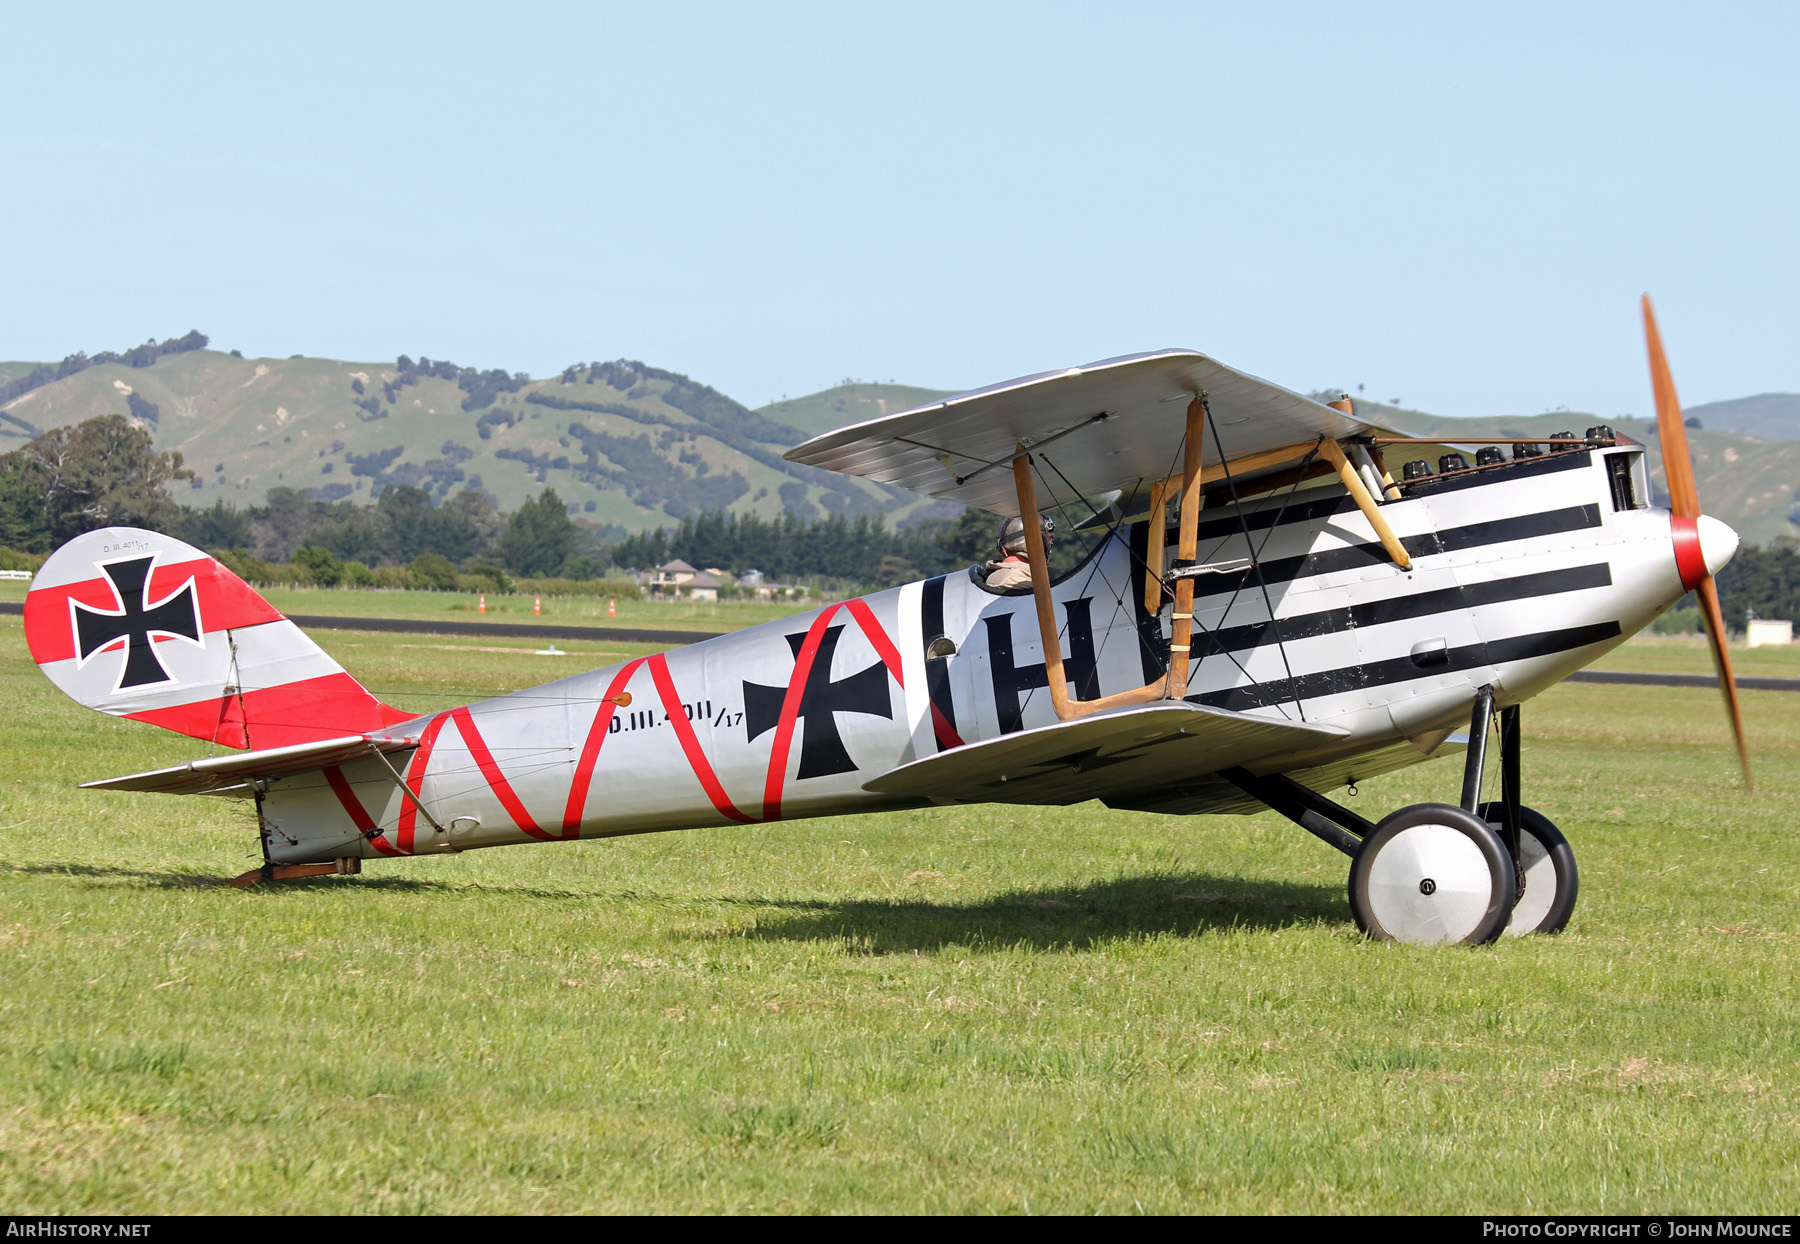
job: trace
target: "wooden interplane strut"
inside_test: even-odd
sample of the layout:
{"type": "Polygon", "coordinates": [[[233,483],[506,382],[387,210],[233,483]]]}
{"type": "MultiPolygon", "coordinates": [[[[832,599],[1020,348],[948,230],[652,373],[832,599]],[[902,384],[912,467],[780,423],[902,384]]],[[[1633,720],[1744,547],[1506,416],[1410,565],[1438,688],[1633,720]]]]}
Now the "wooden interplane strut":
{"type": "Polygon", "coordinates": [[[1320,442],[1321,453],[1334,468],[1361,512],[1372,528],[1391,560],[1402,570],[1410,570],[1410,558],[1360,477],[1336,441],[1326,438],[1320,442]]]}
{"type": "MultiPolygon", "coordinates": [[[[1171,495],[1180,491],[1176,557],[1178,566],[1191,566],[1198,558],[1198,525],[1206,485],[1221,479],[1319,455],[1339,476],[1389,556],[1401,570],[1410,569],[1410,558],[1340,444],[1328,437],[1264,451],[1209,467],[1202,463],[1206,412],[1204,399],[1197,395],[1188,405],[1182,472],[1152,483],[1143,599],[1146,611],[1154,615],[1161,608],[1165,586],[1159,574],[1167,540],[1165,507],[1171,495]]],[[[1169,669],[1165,677],[1140,687],[1092,700],[1077,700],[1068,687],[1049,578],[1047,553],[1035,493],[1031,455],[1021,443],[1012,458],[1018,506],[1032,569],[1032,589],[1053,709],[1061,722],[1101,711],[1186,696],[1192,665],[1194,576],[1184,575],[1174,584],[1169,669]]],[[[1396,490],[1384,464],[1376,463],[1385,490],[1396,490]]]]}

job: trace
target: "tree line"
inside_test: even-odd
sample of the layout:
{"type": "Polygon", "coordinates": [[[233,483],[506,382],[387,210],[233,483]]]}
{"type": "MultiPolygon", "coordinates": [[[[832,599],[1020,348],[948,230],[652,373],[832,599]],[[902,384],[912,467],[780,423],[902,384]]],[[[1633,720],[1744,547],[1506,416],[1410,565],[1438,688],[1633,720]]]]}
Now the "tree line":
{"type": "MultiPolygon", "coordinates": [[[[676,559],[737,574],[754,568],[779,581],[826,579],[877,588],[952,571],[992,556],[997,519],[984,511],[968,510],[959,517],[892,529],[880,515],[804,517],[791,510],[772,518],[713,509],[608,545],[593,528],[575,522],[555,490],[547,488],[508,515],[486,492],[469,487],[438,502],[424,487],[389,483],[373,505],[317,500],[286,486],[270,489],[263,505],[239,510],[221,500],[199,510],[176,503],[167,486],[193,477],[179,452],[155,453],[150,433],[117,413],[47,432],[0,458],[0,548],[41,556],[84,532],[106,526],[138,526],[167,532],[209,552],[230,553],[247,578],[280,578],[278,567],[300,567],[301,581],[449,587],[468,581],[498,587],[512,576],[591,583],[625,571],[650,570],[676,559]]],[[[1741,632],[1749,616],[1800,619],[1800,548],[1785,539],[1765,549],[1746,544],[1717,579],[1727,624],[1741,632]]],[[[1052,573],[1070,570],[1103,532],[1074,537],[1066,523],[1052,553],[1052,573]]]]}
{"type": "Polygon", "coordinates": [[[208,551],[233,552],[266,565],[310,564],[321,581],[331,581],[332,567],[394,568],[414,566],[422,556],[450,566],[527,576],[587,580],[601,577],[610,565],[609,551],[591,530],[575,523],[552,488],[505,515],[486,492],[468,487],[438,505],[426,488],[389,483],[373,506],[313,499],[295,488],[273,487],[262,505],[240,510],[221,501],[199,510],[176,503],[166,486],[194,476],[179,452],[155,453],[149,432],[116,413],[41,434],[25,446],[0,456],[0,546],[30,554],[45,554],[81,533],[105,526],[136,526],[167,532],[208,551]]]}
{"type": "Polygon", "coordinates": [[[605,579],[619,570],[651,570],[675,558],[735,572],[756,568],[778,579],[829,579],[850,585],[883,586],[952,568],[984,554],[994,519],[972,510],[964,520],[890,530],[882,516],[836,514],[814,521],[789,512],[772,519],[713,510],[685,518],[672,532],[662,528],[609,546],[594,528],[576,522],[555,490],[548,487],[510,513],[502,513],[490,493],[468,487],[439,501],[425,487],[389,482],[372,505],[318,498],[288,486],[271,488],[263,504],[240,509],[220,500],[203,509],[180,505],[167,486],[194,476],[179,452],[155,453],[150,432],[116,413],[50,431],[0,458],[0,547],[43,555],[78,535],[102,526],[138,526],[167,532],[222,556],[249,579],[395,586],[455,587],[459,574],[493,586],[510,576],[578,582],[605,579]]]}

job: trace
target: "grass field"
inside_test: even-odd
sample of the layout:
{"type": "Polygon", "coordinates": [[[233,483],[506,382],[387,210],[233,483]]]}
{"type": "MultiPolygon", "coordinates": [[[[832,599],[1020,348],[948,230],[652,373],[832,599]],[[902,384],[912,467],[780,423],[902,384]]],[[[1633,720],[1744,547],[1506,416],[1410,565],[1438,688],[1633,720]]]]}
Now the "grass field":
{"type": "Polygon", "coordinates": [[[791,602],[724,601],[720,602],[615,600],[616,617],[608,619],[608,598],[581,597],[487,596],[487,611],[478,612],[480,594],[418,591],[383,592],[308,588],[270,589],[263,594],[285,614],[409,618],[430,621],[610,626],[710,632],[730,631],[817,607],[823,601],[791,602]],[[542,612],[533,613],[535,600],[542,612]]]}
{"type": "MultiPolygon", "coordinates": [[[[254,864],[252,813],[236,802],[74,792],[77,781],[173,763],[198,754],[191,740],[87,712],[58,695],[28,661],[17,616],[0,618],[6,776],[0,780],[0,1203],[11,1212],[761,1210],[1739,1212],[1790,1213],[1799,1198],[1800,849],[1788,811],[1800,795],[1800,698],[1746,692],[1759,788],[1744,794],[1713,691],[1565,684],[1525,707],[1527,797],[1568,831],[1582,865],[1582,900],[1567,934],[1470,950],[1374,946],[1356,936],[1344,894],[1345,859],[1274,817],[1181,819],[1081,808],[964,808],[472,853],[243,892],[214,883],[254,864]]],[[[319,637],[354,672],[391,700],[420,711],[648,650],[595,642],[564,661],[531,655],[532,644],[343,632],[319,637]]],[[[1444,761],[1364,784],[1352,805],[1373,817],[1409,801],[1453,798],[1460,769],[1444,761]]],[[[1705,663],[1705,652],[1662,644],[1653,659],[1705,663]]]]}
{"type": "MultiPolygon", "coordinates": [[[[1692,637],[1639,635],[1593,664],[1592,668],[1604,670],[1626,670],[1652,673],[1715,674],[1710,649],[1704,637],[1692,637]]],[[[1739,677],[1783,677],[1800,679],[1800,645],[1792,644],[1781,646],[1766,646],[1753,649],[1733,644],[1730,654],[1734,674],[1739,677]]]]}

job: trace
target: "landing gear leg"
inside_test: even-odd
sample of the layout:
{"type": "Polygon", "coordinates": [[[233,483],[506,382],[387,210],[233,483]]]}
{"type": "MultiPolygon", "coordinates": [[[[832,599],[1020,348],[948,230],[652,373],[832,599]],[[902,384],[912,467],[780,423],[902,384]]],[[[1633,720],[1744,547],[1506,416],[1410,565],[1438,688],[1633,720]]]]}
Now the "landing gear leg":
{"type": "MultiPolygon", "coordinates": [[[[1492,688],[1482,687],[1473,706],[1460,807],[1426,803],[1403,808],[1383,820],[1363,840],[1353,860],[1349,880],[1349,899],[1359,928],[1372,937],[1393,942],[1479,944],[1495,941],[1507,926],[1518,892],[1517,854],[1478,811],[1493,704],[1492,688]]],[[[1508,750],[1503,729],[1503,768],[1511,773],[1512,805],[1516,807],[1517,775],[1516,710],[1512,710],[1513,747],[1508,750]]]]}
{"type": "Polygon", "coordinates": [[[1521,803],[1520,718],[1517,706],[1499,710],[1502,799],[1482,802],[1482,781],[1495,711],[1491,687],[1482,687],[1473,702],[1461,805],[1423,804],[1402,808],[1374,825],[1298,782],[1280,775],[1258,777],[1238,768],[1219,775],[1351,857],[1349,898],[1358,927],[1372,937],[1392,942],[1478,944],[1490,943],[1506,932],[1556,932],[1566,923],[1575,901],[1576,877],[1573,852],[1552,823],[1521,803]]]}
{"type": "MultiPolygon", "coordinates": [[[[1501,800],[1473,807],[1480,817],[1494,827],[1511,855],[1517,874],[1519,891],[1506,932],[1510,936],[1559,932],[1571,917],[1578,893],[1578,873],[1572,848],[1560,830],[1544,815],[1522,804],[1520,708],[1515,705],[1499,711],[1501,760],[1501,800]]],[[[1474,756],[1474,729],[1472,725],[1470,756],[1474,756]]],[[[1470,792],[1465,774],[1465,801],[1470,792]]],[[[1479,720],[1482,708],[1478,702],[1476,715],[1479,720]]]]}

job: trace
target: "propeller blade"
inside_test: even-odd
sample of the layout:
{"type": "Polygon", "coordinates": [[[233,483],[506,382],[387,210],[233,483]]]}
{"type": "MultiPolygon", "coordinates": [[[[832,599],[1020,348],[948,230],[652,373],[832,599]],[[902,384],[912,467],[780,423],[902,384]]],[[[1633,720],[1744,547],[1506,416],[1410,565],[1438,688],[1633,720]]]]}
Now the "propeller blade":
{"type": "Polygon", "coordinates": [[[1754,790],[1754,786],[1740,703],[1726,644],[1726,631],[1719,599],[1713,577],[1707,576],[1696,588],[1695,595],[1699,601],[1715,665],[1739,753],[1748,792],[1754,790]]]}
{"type": "MultiPolygon", "coordinates": [[[[1674,520],[1687,520],[1690,525],[1701,517],[1697,486],[1680,405],[1656,323],[1650,297],[1646,292],[1641,300],[1657,416],[1658,436],[1674,520]]],[[[1754,791],[1753,781],[1740,703],[1726,643],[1727,636],[1716,585],[1711,575],[1705,573],[1693,587],[1704,619],[1715,667],[1740,756],[1747,791],[1754,791]]]]}
{"type": "Polygon", "coordinates": [[[1649,294],[1645,293],[1641,299],[1657,415],[1658,435],[1666,480],[1673,514],[1685,518],[1697,518],[1701,513],[1692,463],[1681,410],[1656,323],[1649,294]]]}

